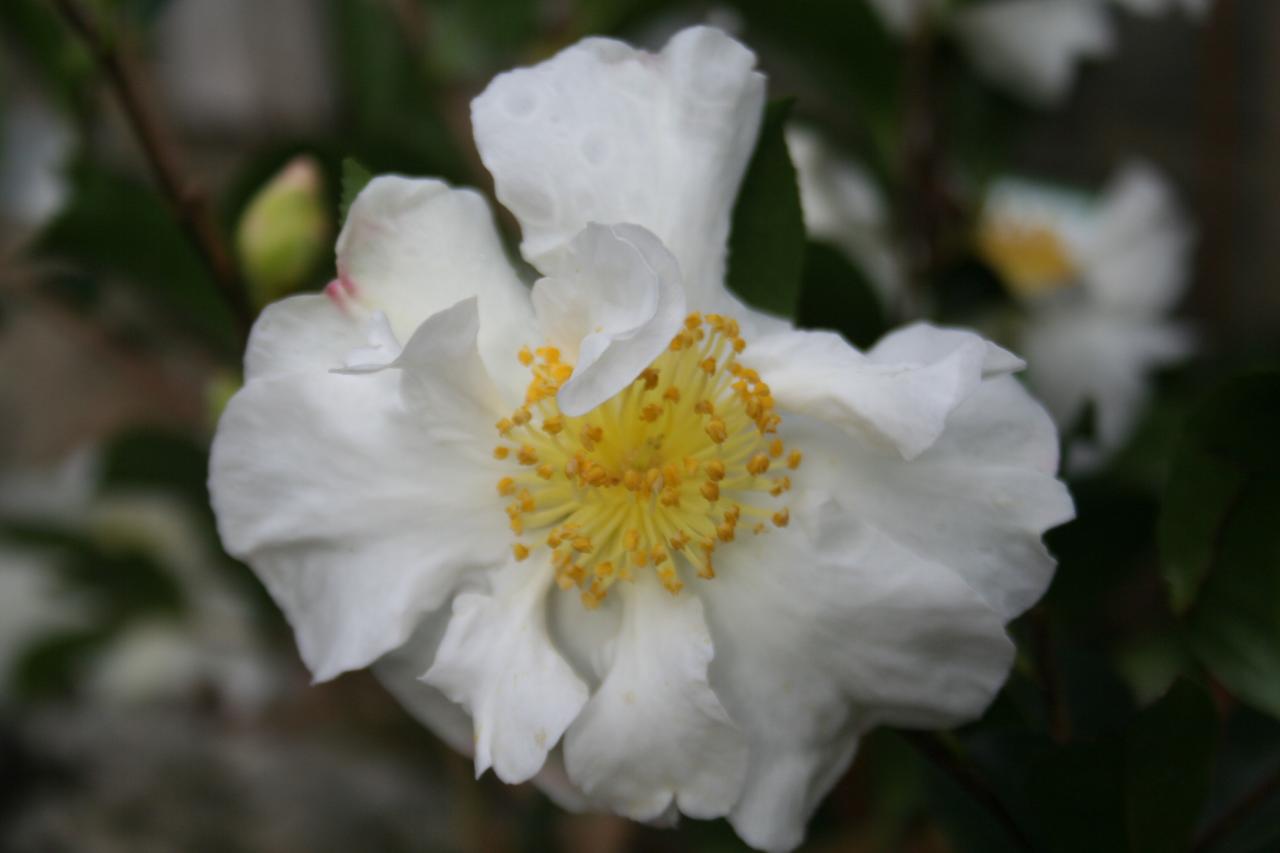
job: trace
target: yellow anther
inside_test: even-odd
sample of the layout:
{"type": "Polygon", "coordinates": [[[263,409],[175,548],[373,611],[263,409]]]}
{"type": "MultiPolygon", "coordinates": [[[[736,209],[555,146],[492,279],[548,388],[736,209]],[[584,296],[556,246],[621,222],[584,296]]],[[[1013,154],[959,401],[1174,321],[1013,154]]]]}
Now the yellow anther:
{"type": "Polygon", "coordinates": [[[637,469],[628,469],[623,476],[623,485],[630,491],[638,491],[644,486],[644,477],[637,469]]]}
{"type": "Polygon", "coordinates": [[[679,492],[673,488],[668,487],[664,488],[660,496],[660,503],[666,507],[673,507],[678,505],[680,497],[679,492]]]}
{"type": "Polygon", "coordinates": [[[703,563],[700,567],[698,573],[698,577],[705,579],[714,579],[716,575],[710,554],[708,553],[703,563]]]}
{"type": "Polygon", "coordinates": [[[740,337],[733,340],[732,347],[735,353],[740,353],[744,351],[746,346],[746,341],[740,337]]]}
{"type": "Polygon", "coordinates": [[[649,555],[647,551],[640,549],[631,551],[631,555],[632,561],[635,567],[639,568],[643,568],[647,566],[649,561],[649,555]]]}
{"type": "Polygon", "coordinates": [[[741,512],[741,507],[735,504],[730,507],[725,513],[725,521],[735,525],[740,518],[741,512]]]}
{"type": "Polygon", "coordinates": [[[538,460],[538,456],[536,450],[528,444],[523,444],[517,452],[517,461],[522,465],[531,466],[537,464],[538,460]]]}
{"type": "Polygon", "coordinates": [[[756,383],[760,381],[760,377],[757,371],[751,368],[744,368],[741,374],[741,376],[749,382],[756,383]]]}
{"type": "Polygon", "coordinates": [[[536,468],[536,471],[539,477],[544,480],[550,480],[554,474],[554,467],[549,463],[544,463],[536,468]]]}
{"type": "Polygon", "coordinates": [[[598,579],[608,579],[614,575],[614,566],[612,562],[606,561],[597,564],[595,568],[595,574],[598,579]]]}
{"type": "Polygon", "coordinates": [[[495,425],[500,435],[506,436],[510,432],[513,427],[512,419],[504,417],[497,422],[495,425]]]}
{"type": "Polygon", "coordinates": [[[723,461],[717,459],[708,461],[705,465],[705,470],[708,477],[711,481],[716,482],[723,480],[726,474],[726,467],[723,461]]]}
{"type": "Polygon", "coordinates": [[[561,415],[554,415],[543,420],[542,429],[550,435],[554,435],[560,433],[564,427],[564,421],[561,415]]]}
{"type": "Polygon", "coordinates": [[[670,565],[665,565],[658,572],[658,576],[661,583],[668,592],[674,595],[679,593],[683,588],[683,584],[678,578],[675,569],[670,565]]]}
{"type": "Polygon", "coordinates": [[[605,484],[609,481],[609,473],[604,467],[598,464],[592,464],[586,473],[585,478],[588,483],[593,486],[601,486],[605,484]]]}
{"type": "Polygon", "coordinates": [[[560,351],[554,347],[540,347],[535,351],[539,358],[548,365],[553,365],[559,363],[560,359],[560,351]]]}
{"type": "Polygon", "coordinates": [[[602,602],[604,597],[603,591],[597,593],[594,589],[581,592],[581,600],[584,607],[589,610],[597,609],[602,602]]]}
{"type": "Polygon", "coordinates": [[[688,456],[683,459],[686,473],[691,476],[697,473],[700,466],[700,461],[693,457],[688,456]]]}
{"type": "Polygon", "coordinates": [[[786,507],[772,514],[772,520],[775,525],[779,527],[786,527],[789,522],[789,511],[786,507]]]}
{"type": "Polygon", "coordinates": [[[570,365],[561,363],[550,365],[549,369],[551,377],[557,385],[563,384],[572,376],[574,368],[570,365]]]}
{"type": "Polygon", "coordinates": [[[714,404],[708,400],[699,400],[694,407],[695,412],[706,415],[711,415],[715,413],[714,404]]]}
{"type": "Polygon", "coordinates": [[[580,553],[589,553],[592,549],[592,544],[590,539],[585,536],[578,536],[573,539],[570,544],[574,550],[580,553]]]}
{"type": "Polygon", "coordinates": [[[724,421],[719,418],[713,418],[705,425],[705,431],[710,438],[718,444],[724,442],[727,437],[727,429],[724,421]]]}
{"type": "Polygon", "coordinates": [[[556,575],[556,582],[558,587],[563,591],[567,591],[573,588],[576,585],[573,579],[569,574],[561,572],[556,575]]]}
{"type": "Polygon", "coordinates": [[[682,480],[679,468],[675,463],[667,463],[662,469],[665,485],[668,487],[678,487],[682,480]]]}
{"type": "Polygon", "coordinates": [[[517,357],[521,365],[526,366],[526,367],[532,364],[534,360],[534,355],[528,346],[523,346],[518,352],[517,357]]]}
{"type": "Polygon", "coordinates": [[[513,478],[509,477],[504,477],[499,480],[497,487],[498,493],[503,496],[509,496],[515,493],[515,482],[513,478]]]}
{"type": "Polygon", "coordinates": [[[730,542],[734,540],[735,526],[728,522],[724,522],[716,528],[718,538],[724,542],[730,542]]]}
{"type": "Polygon", "coordinates": [[[708,374],[713,374],[716,370],[716,359],[709,357],[698,363],[701,370],[708,374]]]}
{"type": "Polygon", "coordinates": [[[604,434],[603,428],[597,425],[586,425],[584,428],[584,434],[588,436],[592,441],[598,442],[602,441],[604,434]]]}
{"type": "Polygon", "coordinates": [[[753,526],[752,530],[753,534],[758,535],[762,534],[766,529],[766,525],[762,522],[758,522],[753,526]]]}
{"type": "Polygon", "coordinates": [[[774,438],[769,445],[769,455],[774,458],[778,458],[781,457],[784,451],[784,444],[782,440],[778,438],[774,438]]]}
{"type": "Polygon", "coordinates": [[[758,453],[749,460],[747,464],[747,469],[750,474],[758,476],[768,471],[770,464],[769,456],[764,453],[758,453]]]}
{"type": "Polygon", "coordinates": [[[521,543],[513,543],[512,550],[514,558],[518,561],[523,561],[529,556],[530,552],[528,547],[521,543]]]}
{"type": "Polygon", "coordinates": [[[658,566],[669,560],[669,555],[666,549],[661,545],[655,545],[652,550],[651,555],[652,562],[654,566],[658,566]]]}
{"type": "Polygon", "coordinates": [[[530,422],[531,418],[530,412],[524,408],[519,408],[511,415],[511,421],[516,425],[522,426],[530,422]]]}
{"type": "Polygon", "coordinates": [[[500,445],[494,448],[493,455],[495,459],[502,460],[506,459],[509,455],[510,451],[508,447],[500,445]]]}
{"type": "MultiPolygon", "coordinates": [[[[546,544],[553,549],[559,547],[562,541],[561,537],[554,530],[547,536],[546,544]]],[[[560,553],[556,555],[562,559],[567,559],[567,555],[560,553]]]]}
{"type": "Polygon", "coordinates": [[[793,450],[789,455],[787,464],[789,469],[795,470],[800,466],[803,456],[802,452],[798,450],[793,450]]]}
{"type": "Polygon", "coordinates": [[[639,379],[643,381],[645,390],[652,390],[657,387],[659,380],[659,371],[653,368],[646,368],[640,375],[639,379]]]}
{"type": "Polygon", "coordinates": [[[663,394],[663,398],[673,403],[678,403],[681,398],[680,390],[672,385],[666,389],[663,394]]]}
{"type": "Polygon", "coordinates": [[[663,413],[663,409],[661,405],[649,403],[645,405],[641,412],[641,419],[651,423],[656,421],[663,413]]]}
{"type": "Polygon", "coordinates": [[[522,517],[517,515],[510,519],[510,529],[517,535],[523,534],[524,530],[524,523],[522,517]]]}
{"type": "Polygon", "coordinates": [[[784,493],[790,490],[791,486],[790,478],[785,475],[774,480],[773,485],[770,489],[770,494],[775,497],[779,496],[784,493]]]}
{"type": "Polygon", "coordinates": [[[633,551],[638,547],[639,539],[639,531],[633,528],[626,531],[623,542],[625,551],[633,551]]]}
{"type": "Polygon", "coordinates": [[[685,319],[685,327],[690,330],[694,330],[700,326],[702,322],[702,316],[697,312],[691,312],[685,319]]]}
{"type": "Polygon", "coordinates": [[[532,494],[526,489],[520,492],[518,496],[522,511],[529,512],[536,508],[536,503],[532,494]]]}
{"type": "Polygon", "coordinates": [[[720,492],[718,484],[710,480],[703,482],[700,488],[700,492],[705,499],[710,502],[714,502],[718,500],[720,492]]]}

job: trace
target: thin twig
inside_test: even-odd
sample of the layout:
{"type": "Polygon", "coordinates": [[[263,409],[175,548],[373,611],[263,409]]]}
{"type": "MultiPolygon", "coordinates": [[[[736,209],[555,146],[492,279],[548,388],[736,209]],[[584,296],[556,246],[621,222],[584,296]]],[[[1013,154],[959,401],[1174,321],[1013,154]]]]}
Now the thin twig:
{"type": "Polygon", "coordinates": [[[1277,768],[1205,829],[1199,836],[1193,848],[1194,853],[1205,853],[1233,832],[1247,818],[1250,813],[1280,792],[1280,768],[1277,768]]]}
{"type": "Polygon", "coordinates": [[[920,732],[902,732],[903,737],[927,759],[950,777],[987,810],[990,815],[999,823],[1016,846],[1024,850],[1033,850],[1034,846],[1003,803],[986,782],[982,779],[953,752],[937,735],[920,732]]]}
{"type": "Polygon", "coordinates": [[[242,333],[246,333],[253,320],[253,311],[225,240],[216,223],[205,195],[197,186],[183,179],[177,153],[143,95],[138,78],[128,57],[116,48],[76,0],[53,0],[55,6],[68,24],[86,44],[107,77],[150,166],[177,220],[210,270],[236,318],[242,333]]]}

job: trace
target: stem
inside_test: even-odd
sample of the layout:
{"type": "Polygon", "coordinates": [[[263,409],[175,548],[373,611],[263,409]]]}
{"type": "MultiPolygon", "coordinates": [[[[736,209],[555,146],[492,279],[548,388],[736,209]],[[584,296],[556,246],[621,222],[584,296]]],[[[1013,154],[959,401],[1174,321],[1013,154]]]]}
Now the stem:
{"type": "Polygon", "coordinates": [[[161,124],[143,96],[140,82],[129,59],[114,46],[76,0],[53,0],[53,4],[71,28],[85,43],[104,72],[153,173],[175,217],[190,241],[208,267],[237,320],[242,335],[246,334],[253,321],[254,314],[225,241],[214,219],[206,196],[198,187],[183,178],[176,150],[163,131],[161,124]]]}
{"type": "Polygon", "coordinates": [[[919,732],[899,732],[903,737],[928,760],[949,776],[975,800],[982,805],[1001,826],[1019,849],[1030,851],[1035,847],[1000,799],[985,781],[960,759],[952,749],[935,734],[919,732]]]}
{"type": "Polygon", "coordinates": [[[1194,853],[1203,853],[1210,850],[1239,826],[1253,810],[1262,805],[1274,795],[1280,792],[1280,768],[1277,768],[1205,829],[1199,836],[1193,848],[1194,853]]]}

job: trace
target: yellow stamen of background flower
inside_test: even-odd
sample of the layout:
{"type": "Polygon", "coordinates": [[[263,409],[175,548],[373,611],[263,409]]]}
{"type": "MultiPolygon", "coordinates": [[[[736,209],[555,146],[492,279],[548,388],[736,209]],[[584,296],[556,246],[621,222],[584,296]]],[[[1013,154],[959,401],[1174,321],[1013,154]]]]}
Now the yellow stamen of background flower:
{"type": "Polygon", "coordinates": [[[1018,296],[1033,296],[1070,285],[1079,272],[1068,247],[1058,233],[1044,225],[995,220],[990,220],[981,227],[976,241],[979,252],[1018,296]]]}

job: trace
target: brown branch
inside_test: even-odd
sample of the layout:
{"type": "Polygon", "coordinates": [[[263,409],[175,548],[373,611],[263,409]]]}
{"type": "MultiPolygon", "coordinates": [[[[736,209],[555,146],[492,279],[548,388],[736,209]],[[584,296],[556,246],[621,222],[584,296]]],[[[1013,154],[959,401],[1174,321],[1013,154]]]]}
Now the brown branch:
{"type": "Polygon", "coordinates": [[[1194,853],[1206,853],[1235,830],[1255,810],[1280,791],[1280,768],[1277,768],[1205,829],[1199,836],[1193,848],[1194,853]]]}
{"type": "Polygon", "coordinates": [[[210,270],[237,320],[241,333],[246,334],[253,321],[253,311],[225,240],[215,221],[206,196],[196,185],[184,179],[176,150],[164,132],[161,124],[143,96],[139,79],[128,56],[118,50],[76,0],[53,0],[54,5],[67,23],[85,43],[106,76],[145,155],[147,161],[176,219],[210,270]]]}
{"type": "Polygon", "coordinates": [[[1036,849],[1004,804],[987,783],[959,758],[936,734],[921,732],[905,732],[900,732],[906,741],[968,793],[975,800],[999,823],[1018,848],[1029,851],[1036,849]]]}

